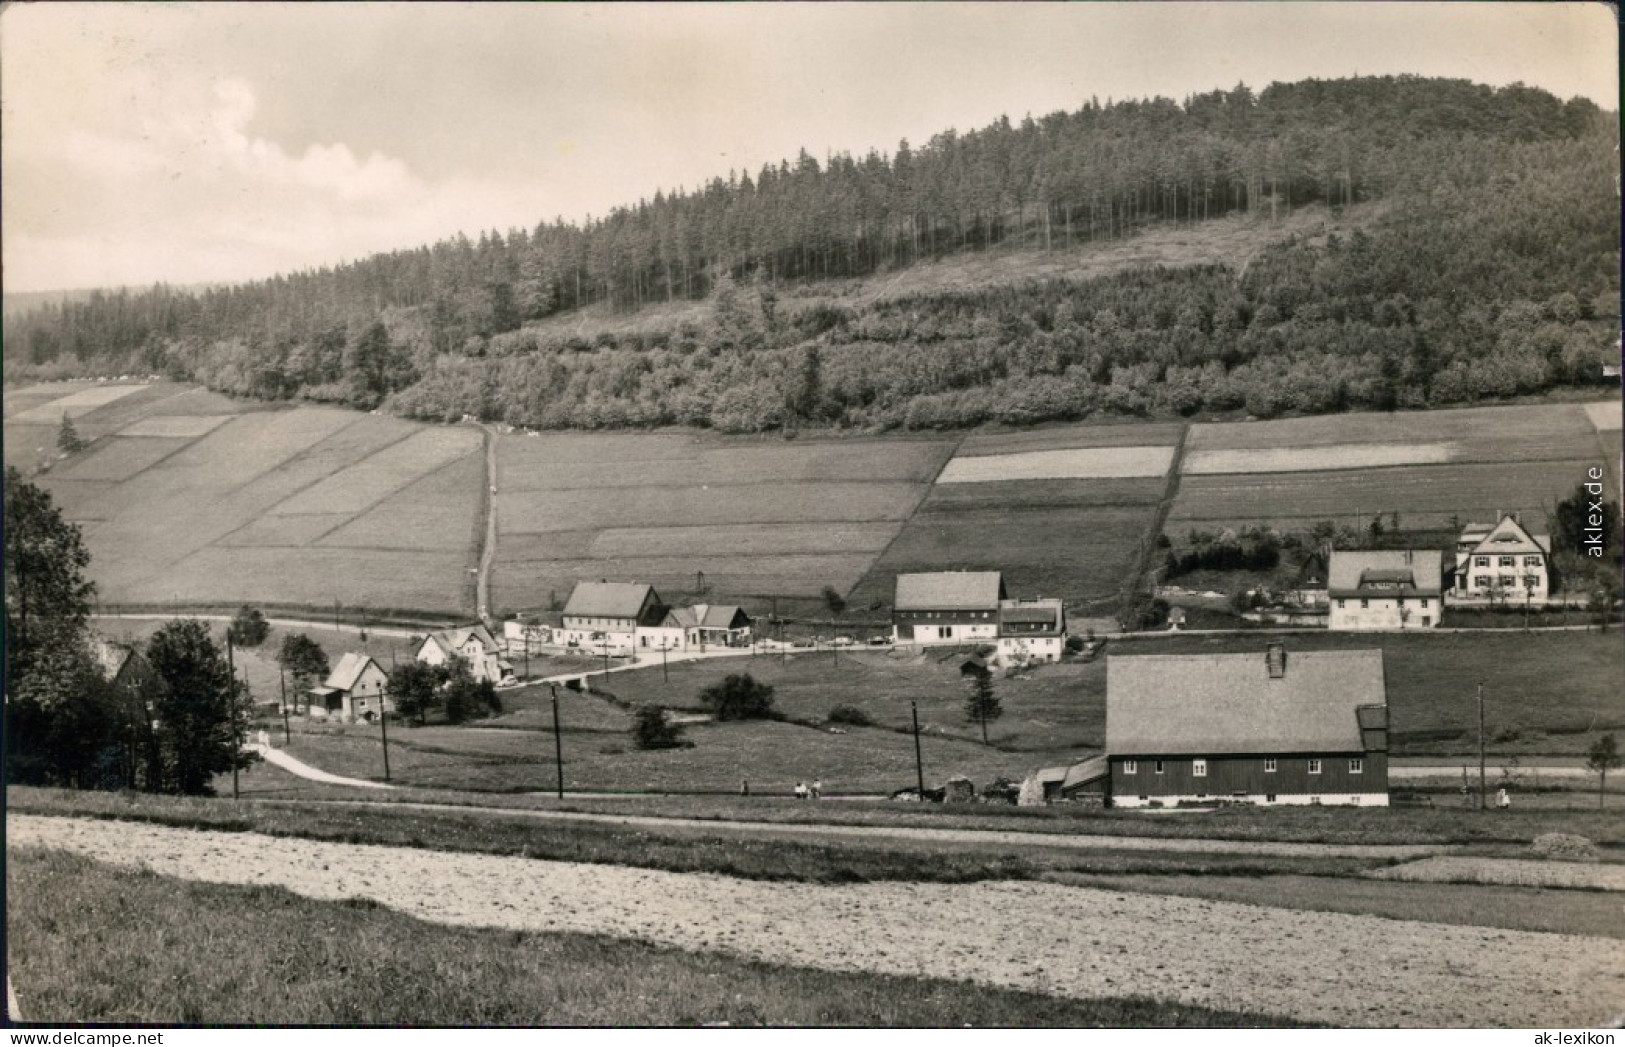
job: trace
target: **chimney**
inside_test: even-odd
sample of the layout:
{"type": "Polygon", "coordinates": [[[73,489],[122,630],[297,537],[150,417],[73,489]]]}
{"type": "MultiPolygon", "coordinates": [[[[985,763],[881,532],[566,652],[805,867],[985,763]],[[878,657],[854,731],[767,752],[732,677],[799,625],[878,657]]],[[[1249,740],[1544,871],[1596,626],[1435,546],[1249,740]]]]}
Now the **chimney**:
{"type": "Polygon", "coordinates": [[[1404,562],[1408,565],[1413,565],[1413,551],[1408,549],[1404,553],[1404,562]]]}
{"type": "Polygon", "coordinates": [[[1283,641],[1271,641],[1267,646],[1266,661],[1269,678],[1274,679],[1284,678],[1286,665],[1286,653],[1283,641]]]}

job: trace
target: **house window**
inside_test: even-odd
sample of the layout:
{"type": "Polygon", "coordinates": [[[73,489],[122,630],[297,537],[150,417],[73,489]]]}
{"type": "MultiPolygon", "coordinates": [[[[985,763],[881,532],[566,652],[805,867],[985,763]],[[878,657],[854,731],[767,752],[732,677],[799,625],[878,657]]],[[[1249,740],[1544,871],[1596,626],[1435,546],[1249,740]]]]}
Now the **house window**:
{"type": "Polygon", "coordinates": [[[1369,599],[1363,598],[1361,600],[1361,609],[1369,609],[1370,603],[1369,599]]]}
{"type": "Polygon", "coordinates": [[[1477,588],[1488,588],[1491,584],[1491,579],[1486,575],[1474,576],[1474,586],[1477,588]]]}
{"type": "Polygon", "coordinates": [[[1422,597],[1420,600],[1420,606],[1425,609],[1430,606],[1430,599],[1426,597],[1422,597]]]}
{"type": "Polygon", "coordinates": [[[1192,765],[1193,777],[1207,777],[1207,761],[1204,759],[1194,759],[1192,765]]]}
{"type": "Polygon", "coordinates": [[[1277,773],[1277,760],[1274,758],[1266,758],[1264,761],[1264,773],[1277,773]]]}
{"type": "Polygon", "coordinates": [[[1476,556],[1474,559],[1474,567],[1489,567],[1489,556],[1476,556]]]}
{"type": "Polygon", "coordinates": [[[1515,583],[1515,577],[1512,575],[1504,574],[1498,576],[1498,585],[1501,587],[1512,587],[1515,583]]]}
{"type": "Polygon", "coordinates": [[[1122,765],[1124,775],[1135,775],[1137,772],[1137,761],[1133,760],[1125,760],[1122,765]]]}
{"type": "Polygon", "coordinates": [[[1500,556],[1498,559],[1498,567],[1516,567],[1516,558],[1513,556],[1500,556]]]}
{"type": "Polygon", "coordinates": [[[1431,616],[1424,615],[1421,617],[1420,624],[1424,627],[1429,627],[1431,624],[1431,616]]]}
{"type": "Polygon", "coordinates": [[[1357,758],[1350,758],[1348,766],[1349,775],[1357,775],[1363,773],[1363,759],[1357,758]]]}
{"type": "Polygon", "coordinates": [[[1276,802],[1277,794],[1266,794],[1266,803],[1272,803],[1276,802]]]}
{"type": "Polygon", "coordinates": [[[1308,759],[1307,773],[1311,775],[1319,775],[1322,770],[1322,761],[1319,759],[1308,759]]]}
{"type": "Polygon", "coordinates": [[[1160,775],[1164,773],[1165,769],[1165,762],[1162,760],[1156,760],[1154,766],[1154,773],[1160,775]]]}
{"type": "Polygon", "coordinates": [[[1353,795],[1350,799],[1351,805],[1359,805],[1361,801],[1361,797],[1358,795],[1353,795]]]}
{"type": "Polygon", "coordinates": [[[1532,555],[1524,557],[1524,565],[1527,567],[1540,567],[1542,563],[1541,557],[1532,555]]]}
{"type": "Polygon", "coordinates": [[[1341,598],[1337,600],[1337,605],[1339,609],[1346,609],[1346,600],[1341,598]]]}
{"type": "Polygon", "coordinates": [[[1538,588],[1539,582],[1538,576],[1534,575],[1527,575],[1525,578],[1525,587],[1532,590],[1538,588]]]}
{"type": "Polygon", "coordinates": [[[944,639],[948,639],[952,637],[952,626],[943,626],[939,628],[939,638],[944,639]]]}

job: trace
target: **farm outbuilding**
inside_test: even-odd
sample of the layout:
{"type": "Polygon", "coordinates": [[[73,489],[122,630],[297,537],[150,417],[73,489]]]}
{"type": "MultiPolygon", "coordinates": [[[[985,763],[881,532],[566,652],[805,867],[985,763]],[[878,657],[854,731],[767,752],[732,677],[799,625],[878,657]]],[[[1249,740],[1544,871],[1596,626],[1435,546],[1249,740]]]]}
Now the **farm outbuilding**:
{"type": "Polygon", "coordinates": [[[1008,596],[1000,572],[954,571],[902,574],[896,577],[893,607],[893,641],[903,644],[960,644],[997,641],[998,635],[1000,602],[1008,596]]]}
{"type": "Polygon", "coordinates": [[[1072,764],[1042,768],[1032,773],[1021,785],[1018,802],[1022,806],[1034,806],[1065,802],[1102,805],[1108,792],[1110,767],[1107,756],[1095,756],[1072,764]]]}
{"type": "Polygon", "coordinates": [[[1436,628],[1443,616],[1443,559],[1439,549],[1367,551],[1337,550],[1331,554],[1328,579],[1329,629],[1342,631],[1436,628]]]}
{"type": "Polygon", "coordinates": [[[1123,807],[1213,803],[1387,805],[1387,711],[1381,650],[1290,652],[1276,642],[1260,653],[1141,656],[1115,656],[1108,658],[1106,748],[1109,758],[1109,803],[1123,807]]]}
{"type": "Polygon", "coordinates": [[[700,604],[689,607],[671,608],[656,627],[637,627],[636,634],[639,648],[658,650],[679,650],[750,646],[752,633],[752,618],[738,605],[700,604]]]}

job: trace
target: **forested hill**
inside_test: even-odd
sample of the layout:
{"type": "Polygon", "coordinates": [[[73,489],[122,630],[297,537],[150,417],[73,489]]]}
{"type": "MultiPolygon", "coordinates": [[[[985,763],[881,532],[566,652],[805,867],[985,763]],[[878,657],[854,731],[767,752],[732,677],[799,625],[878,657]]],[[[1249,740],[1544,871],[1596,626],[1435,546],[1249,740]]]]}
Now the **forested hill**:
{"type": "Polygon", "coordinates": [[[890,156],[799,158],[617,210],[584,226],[556,222],[370,257],[353,264],[192,294],[161,287],[54,305],[6,321],[6,377],[158,371],[251,397],[309,397],[439,419],[467,414],[548,428],[695,425],[738,431],[830,425],[933,427],[1243,408],[1257,415],[1460,402],[1595,381],[1618,335],[1620,216],[1615,116],[1523,86],[1494,89],[1462,81],[1383,77],[1301,83],[1102,105],[899,145],[890,156]],[[1242,228],[1260,244],[1244,263],[1173,257],[1160,266],[1088,267],[1088,258],[1173,226],[1192,240],[1242,228]],[[899,295],[873,292],[915,268],[990,253],[1030,279],[951,283],[899,295]],[[568,320],[641,313],[640,322],[571,324],[568,320]],[[1344,232],[1306,235],[1305,211],[1344,232]]]}

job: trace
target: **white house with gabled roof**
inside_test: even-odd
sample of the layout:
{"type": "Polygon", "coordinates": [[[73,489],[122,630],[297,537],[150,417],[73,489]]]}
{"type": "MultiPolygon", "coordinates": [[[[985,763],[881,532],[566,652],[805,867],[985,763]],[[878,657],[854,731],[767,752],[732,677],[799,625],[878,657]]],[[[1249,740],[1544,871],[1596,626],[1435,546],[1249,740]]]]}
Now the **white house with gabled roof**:
{"type": "Polygon", "coordinates": [[[1502,514],[1496,525],[1468,524],[1457,541],[1454,571],[1449,595],[1452,603],[1501,603],[1544,605],[1550,594],[1550,566],[1551,540],[1549,535],[1533,533],[1523,525],[1516,514],[1502,514]]]}
{"type": "Polygon", "coordinates": [[[1327,586],[1330,629],[1342,631],[1424,629],[1439,627],[1443,611],[1443,556],[1439,550],[1333,550],[1329,561],[1327,586]]]}
{"type": "Polygon", "coordinates": [[[649,584],[600,581],[576,583],[562,613],[562,629],[556,632],[566,646],[592,651],[603,650],[609,653],[630,653],[636,646],[639,629],[659,629],[669,610],[656,592],[649,584]]]}
{"type": "Polygon", "coordinates": [[[434,632],[425,637],[415,654],[415,660],[437,666],[446,664],[454,657],[461,657],[468,662],[472,676],[477,680],[488,680],[495,685],[514,678],[512,666],[504,659],[497,641],[482,623],[434,632]]]}
{"type": "Polygon", "coordinates": [[[374,722],[381,710],[394,711],[394,702],[387,696],[388,676],[374,659],[364,654],[348,651],[341,658],[322,685],[312,688],[310,694],[313,699],[309,712],[312,716],[336,719],[346,722],[374,722]]]}

